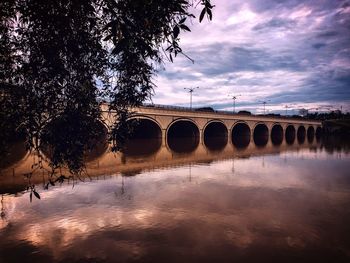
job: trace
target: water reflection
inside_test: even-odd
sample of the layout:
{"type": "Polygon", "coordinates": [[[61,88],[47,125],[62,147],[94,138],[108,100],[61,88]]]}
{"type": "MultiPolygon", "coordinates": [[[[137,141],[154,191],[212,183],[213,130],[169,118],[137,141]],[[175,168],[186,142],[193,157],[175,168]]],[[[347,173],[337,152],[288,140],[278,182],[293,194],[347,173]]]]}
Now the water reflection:
{"type": "Polygon", "coordinates": [[[263,147],[267,145],[269,137],[267,135],[263,136],[265,135],[254,135],[254,142],[257,147],[263,147]]]}
{"type": "Polygon", "coordinates": [[[167,142],[169,147],[173,152],[178,153],[190,153],[194,151],[198,147],[199,143],[199,137],[185,137],[181,138],[175,137],[170,137],[167,142]]]}
{"type": "Polygon", "coordinates": [[[27,151],[24,139],[20,139],[15,141],[9,145],[9,149],[7,149],[7,152],[0,155],[0,170],[11,166],[15,164],[21,160],[26,156],[27,152],[27,151]]]}
{"type": "MultiPolygon", "coordinates": [[[[96,120],[90,116],[85,116],[83,113],[76,111],[71,112],[69,111],[64,114],[50,121],[44,128],[38,140],[40,143],[38,146],[40,150],[38,154],[42,155],[43,154],[47,159],[53,169],[53,171],[58,168],[67,167],[72,172],[79,175],[84,169],[85,163],[90,162],[101,156],[106,151],[108,146],[107,141],[107,129],[102,122],[96,120]]],[[[41,167],[41,160],[36,164],[41,167]]]]}
{"type": "MultiPolygon", "coordinates": [[[[161,139],[134,139],[126,144],[127,146],[122,153],[113,153],[108,150],[86,164],[85,174],[79,176],[79,180],[90,180],[91,177],[121,172],[126,174],[135,172],[139,173],[144,170],[165,167],[181,165],[191,162],[209,162],[222,159],[250,157],[256,155],[274,154],[288,150],[297,150],[301,147],[313,147],[317,146],[317,142],[309,143],[301,145],[297,144],[289,144],[284,141],[279,145],[275,145],[271,143],[257,145],[246,136],[233,138],[233,144],[223,139],[213,138],[207,138],[203,143],[199,143],[198,138],[171,138],[167,144],[162,145],[161,139]],[[237,138],[241,144],[234,143],[237,138]]],[[[0,170],[0,183],[4,193],[9,192],[13,193],[24,190],[31,183],[48,182],[50,175],[48,164],[44,162],[43,165],[44,170],[36,170],[33,172],[32,165],[36,163],[36,156],[32,154],[16,164],[0,170]],[[24,180],[23,175],[32,172],[31,181],[24,180]]],[[[64,174],[69,174],[63,169],[59,171],[64,174]]]]}
{"type": "Polygon", "coordinates": [[[232,139],[234,146],[238,149],[243,149],[247,147],[248,147],[248,146],[250,142],[251,144],[250,135],[248,136],[237,136],[232,139]]]}
{"type": "Polygon", "coordinates": [[[285,139],[287,143],[288,144],[290,145],[294,143],[295,139],[295,137],[296,131],[294,126],[292,125],[288,125],[285,132],[285,139]]]}
{"type": "Polygon", "coordinates": [[[155,153],[160,149],[162,142],[161,138],[153,138],[149,139],[134,139],[130,140],[126,143],[125,148],[122,153],[127,156],[144,156],[151,155],[155,153]]]}
{"type": "Polygon", "coordinates": [[[344,138],[332,136],[324,136],[320,142],[321,148],[326,150],[329,154],[333,154],[335,152],[339,153],[344,152],[345,154],[349,154],[350,152],[350,142],[349,138],[344,138]]]}
{"type": "Polygon", "coordinates": [[[267,144],[269,137],[269,131],[266,125],[264,124],[258,124],[254,129],[254,134],[253,132],[254,137],[254,141],[256,146],[261,147],[265,146],[267,144]]]}
{"type": "Polygon", "coordinates": [[[271,131],[271,140],[274,145],[278,145],[282,144],[283,140],[283,129],[281,125],[274,125],[271,131]]]}
{"type": "Polygon", "coordinates": [[[313,143],[314,139],[314,135],[308,135],[307,138],[309,143],[313,143]]]}
{"type": "Polygon", "coordinates": [[[245,148],[249,145],[250,141],[251,133],[249,126],[245,123],[238,123],[236,124],[235,124],[232,130],[232,142],[236,148],[240,149],[244,149],[245,148]]]}
{"type": "Polygon", "coordinates": [[[297,134],[297,139],[299,143],[299,144],[303,144],[305,141],[305,137],[306,131],[304,126],[300,126],[298,129],[297,134]]]}
{"type": "MultiPolygon", "coordinates": [[[[334,262],[348,262],[350,253],[349,229],[350,209],[349,146],[325,139],[321,144],[311,143],[289,145],[284,142],[278,147],[269,142],[263,147],[258,147],[252,142],[243,150],[237,151],[229,143],[219,152],[210,151],[200,143],[192,154],[178,155],[165,146],[143,159],[123,154],[127,159],[123,165],[120,160],[122,155],[105,154],[90,167],[91,180],[86,183],[80,183],[74,187],[67,183],[42,192],[42,199],[29,204],[28,193],[22,192],[15,195],[3,195],[1,205],[2,217],[0,225],[0,262],[134,262],[334,262]],[[342,152],[341,158],[334,152],[342,152]]],[[[38,188],[43,179],[39,175],[38,188]]],[[[1,188],[6,181],[1,181],[1,188]]]]}
{"type": "Polygon", "coordinates": [[[207,148],[212,151],[220,151],[224,149],[228,142],[228,138],[226,137],[210,137],[208,138],[204,138],[204,143],[207,148]]]}
{"type": "Polygon", "coordinates": [[[271,140],[274,145],[278,145],[282,144],[283,140],[283,135],[281,136],[271,136],[271,140]]]}

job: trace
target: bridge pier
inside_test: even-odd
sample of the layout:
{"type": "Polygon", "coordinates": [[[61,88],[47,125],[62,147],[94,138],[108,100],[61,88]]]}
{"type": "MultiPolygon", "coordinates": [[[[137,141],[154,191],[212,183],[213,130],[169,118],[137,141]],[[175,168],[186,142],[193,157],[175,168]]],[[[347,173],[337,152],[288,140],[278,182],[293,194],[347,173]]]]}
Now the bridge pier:
{"type": "Polygon", "coordinates": [[[167,142],[167,137],[166,139],[167,135],[167,129],[161,129],[162,136],[161,140],[162,138],[162,143],[161,144],[162,146],[166,146],[167,142]]]}
{"type": "Polygon", "coordinates": [[[199,129],[199,144],[204,145],[204,130],[203,129],[199,129]]]}

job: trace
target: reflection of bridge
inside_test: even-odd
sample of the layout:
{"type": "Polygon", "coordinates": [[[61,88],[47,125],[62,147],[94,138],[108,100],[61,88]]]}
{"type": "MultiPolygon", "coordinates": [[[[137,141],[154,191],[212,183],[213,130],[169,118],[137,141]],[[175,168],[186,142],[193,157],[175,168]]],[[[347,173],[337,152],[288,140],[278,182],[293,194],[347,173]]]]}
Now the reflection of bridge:
{"type": "MultiPolygon", "coordinates": [[[[281,144],[284,137],[287,142],[292,143],[296,137],[302,142],[306,137],[310,139],[314,137],[314,135],[319,136],[321,132],[321,122],[302,119],[254,115],[249,115],[231,114],[223,112],[203,112],[183,108],[169,107],[164,106],[160,107],[147,106],[138,108],[134,111],[134,118],[139,120],[139,125],[135,135],[138,138],[162,138],[162,144],[171,146],[172,142],[174,138],[195,138],[198,143],[205,143],[207,139],[215,137],[218,138],[231,138],[227,141],[236,144],[247,144],[253,139],[255,143],[265,145],[270,137],[274,144],[281,144]]],[[[105,110],[103,116],[107,124],[111,122],[111,115],[105,110]]]]}
{"type": "MultiPolygon", "coordinates": [[[[256,116],[232,114],[213,112],[201,112],[182,109],[154,107],[142,107],[135,110],[132,118],[140,120],[132,139],[127,144],[123,153],[112,154],[103,147],[103,151],[96,150],[97,156],[90,156],[90,160],[95,159],[87,165],[89,175],[109,174],[119,172],[125,172],[170,165],[177,165],[190,162],[207,161],[219,158],[230,158],[234,156],[246,156],[279,152],[290,149],[297,149],[301,146],[304,147],[315,146],[321,133],[321,123],[316,121],[309,121],[301,119],[281,118],[266,116],[256,116]]],[[[25,183],[22,175],[30,173],[37,157],[32,154],[28,154],[23,150],[15,154],[16,160],[8,167],[0,172],[0,185],[12,188],[20,182],[21,188],[25,183]],[[16,161],[20,156],[22,161],[16,161]]],[[[110,124],[113,116],[104,110],[103,115],[106,124],[110,124]]],[[[34,174],[33,182],[40,180],[43,171],[37,170],[34,174]]]]}
{"type": "MultiPolygon", "coordinates": [[[[107,151],[86,164],[86,174],[81,175],[81,179],[85,176],[97,177],[106,176],[117,174],[126,175],[135,175],[144,170],[151,170],[164,167],[170,167],[188,165],[193,163],[210,162],[220,160],[238,158],[247,158],[251,156],[261,156],[269,154],[277,154],[288,151],[298,151],[304,149],[315,149],[321,145],[316,140],[300,143],[296,140],[291,145],[284,141],[279,145],[275,145],[270,141],[265,145],[261,147],[257,146],[252,140],[247,146],[240,148],[236,148],[233,144],[228,143],[222,148],[213,150],[203,144],[198,144],[194,150],[187,151],[186,147],[182,147],[183,152],[178,152],[174,151],[168,147],[158,145],[155,139],[150,142],[146,142],[146,140],[136,140],[139,147],[135,152],[126,154],[120,152],[114,153],[107,151]],[[141,147],[148,147],[150,152],[139,153],[141,147]],[[152,143],[159,146],[151,147],[152,143]]],[[[0,193],[14,193],[24,191],[27,186],[28,182],[23,175],[33,172],[31,182],[38,185],[49,178],[50,170],[46,162],[42,163],[47,170],[39,170],[33,171],[32,166],[36,161],[37,157],[33,154],[27,154],[23,159],[3,170],[0,170],[0,184],[1,186],[0,193]]],[[[63,168],[63,174],[68,175],[68,171],[63,168]]],[[[178,142],[183,144],[183,139],[178,142]]]]}

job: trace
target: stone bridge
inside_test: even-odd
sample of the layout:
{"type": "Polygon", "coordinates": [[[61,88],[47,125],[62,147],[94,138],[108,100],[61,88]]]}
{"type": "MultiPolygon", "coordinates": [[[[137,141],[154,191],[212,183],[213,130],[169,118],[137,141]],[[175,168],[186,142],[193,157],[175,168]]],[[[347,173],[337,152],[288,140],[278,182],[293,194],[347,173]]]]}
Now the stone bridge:
{"type": "MultiPolygon", "coordinates": [[[[191,143],[202,143],[206,144],[210,139],[216,139],[218,143],[232,143],[236,146],[240,146],[248,145],[253,139],[256,145],[266,145],[269,140],[274,144],[281,144],[283,140],[284,142],[292,144],[296,138],[299,142],[303,142],[306,138],[310,140],[321,135],[322,127],[322,123],[319,121],[264,115],[256,115],[234,114],[226,112],[206,112],[193,110],[185,108],[166,106],[144,106],[134,109],[132,119],[137,119],[139,123],[134,134],[133,138],[157,138],[162,140],[162,145],[166,145],[171,146],[177,138],[186,139],[191,139],[191,143]]],[[[103,119],[106,124],[110,124],[113,117],[107,110],[103,110],[103,119]]]]}

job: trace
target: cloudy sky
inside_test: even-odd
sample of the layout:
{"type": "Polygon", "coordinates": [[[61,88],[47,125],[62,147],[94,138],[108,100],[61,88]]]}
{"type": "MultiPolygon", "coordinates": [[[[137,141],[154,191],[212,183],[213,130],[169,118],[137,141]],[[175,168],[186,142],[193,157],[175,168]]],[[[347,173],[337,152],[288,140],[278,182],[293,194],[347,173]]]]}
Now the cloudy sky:
{"type": "MultiPolygon", "coordinates": [[[[267,101],[266,108],[267,112],[284,113],[287,105],[288,114],[296,113],[301,108],[323,111],[342,107],[344,111],[350,111],[350,0],[211,0],[215,5],[212,22],[205,20],[199,25],[198,19],[187,23],[193,32],[181,34],[181,45],[185,53],[194,60],[194,64],[183,56],[178,56],[173,63],[165,63],[155,80],[157,87],[152,101],[157,104],[167,104],[183,106],[189,106],[189,95],[184,88],[199,87],[193,94],[193,103],[195,107],[208,106],[221,110],[232,110],[232,95],[237,95],[236,110],[249,110],[256,113],[261,113],[263,109],[261,101],[267,101]]],[[[195,12],[197,18],[201,9],[199,6],[195,12]]]]}

